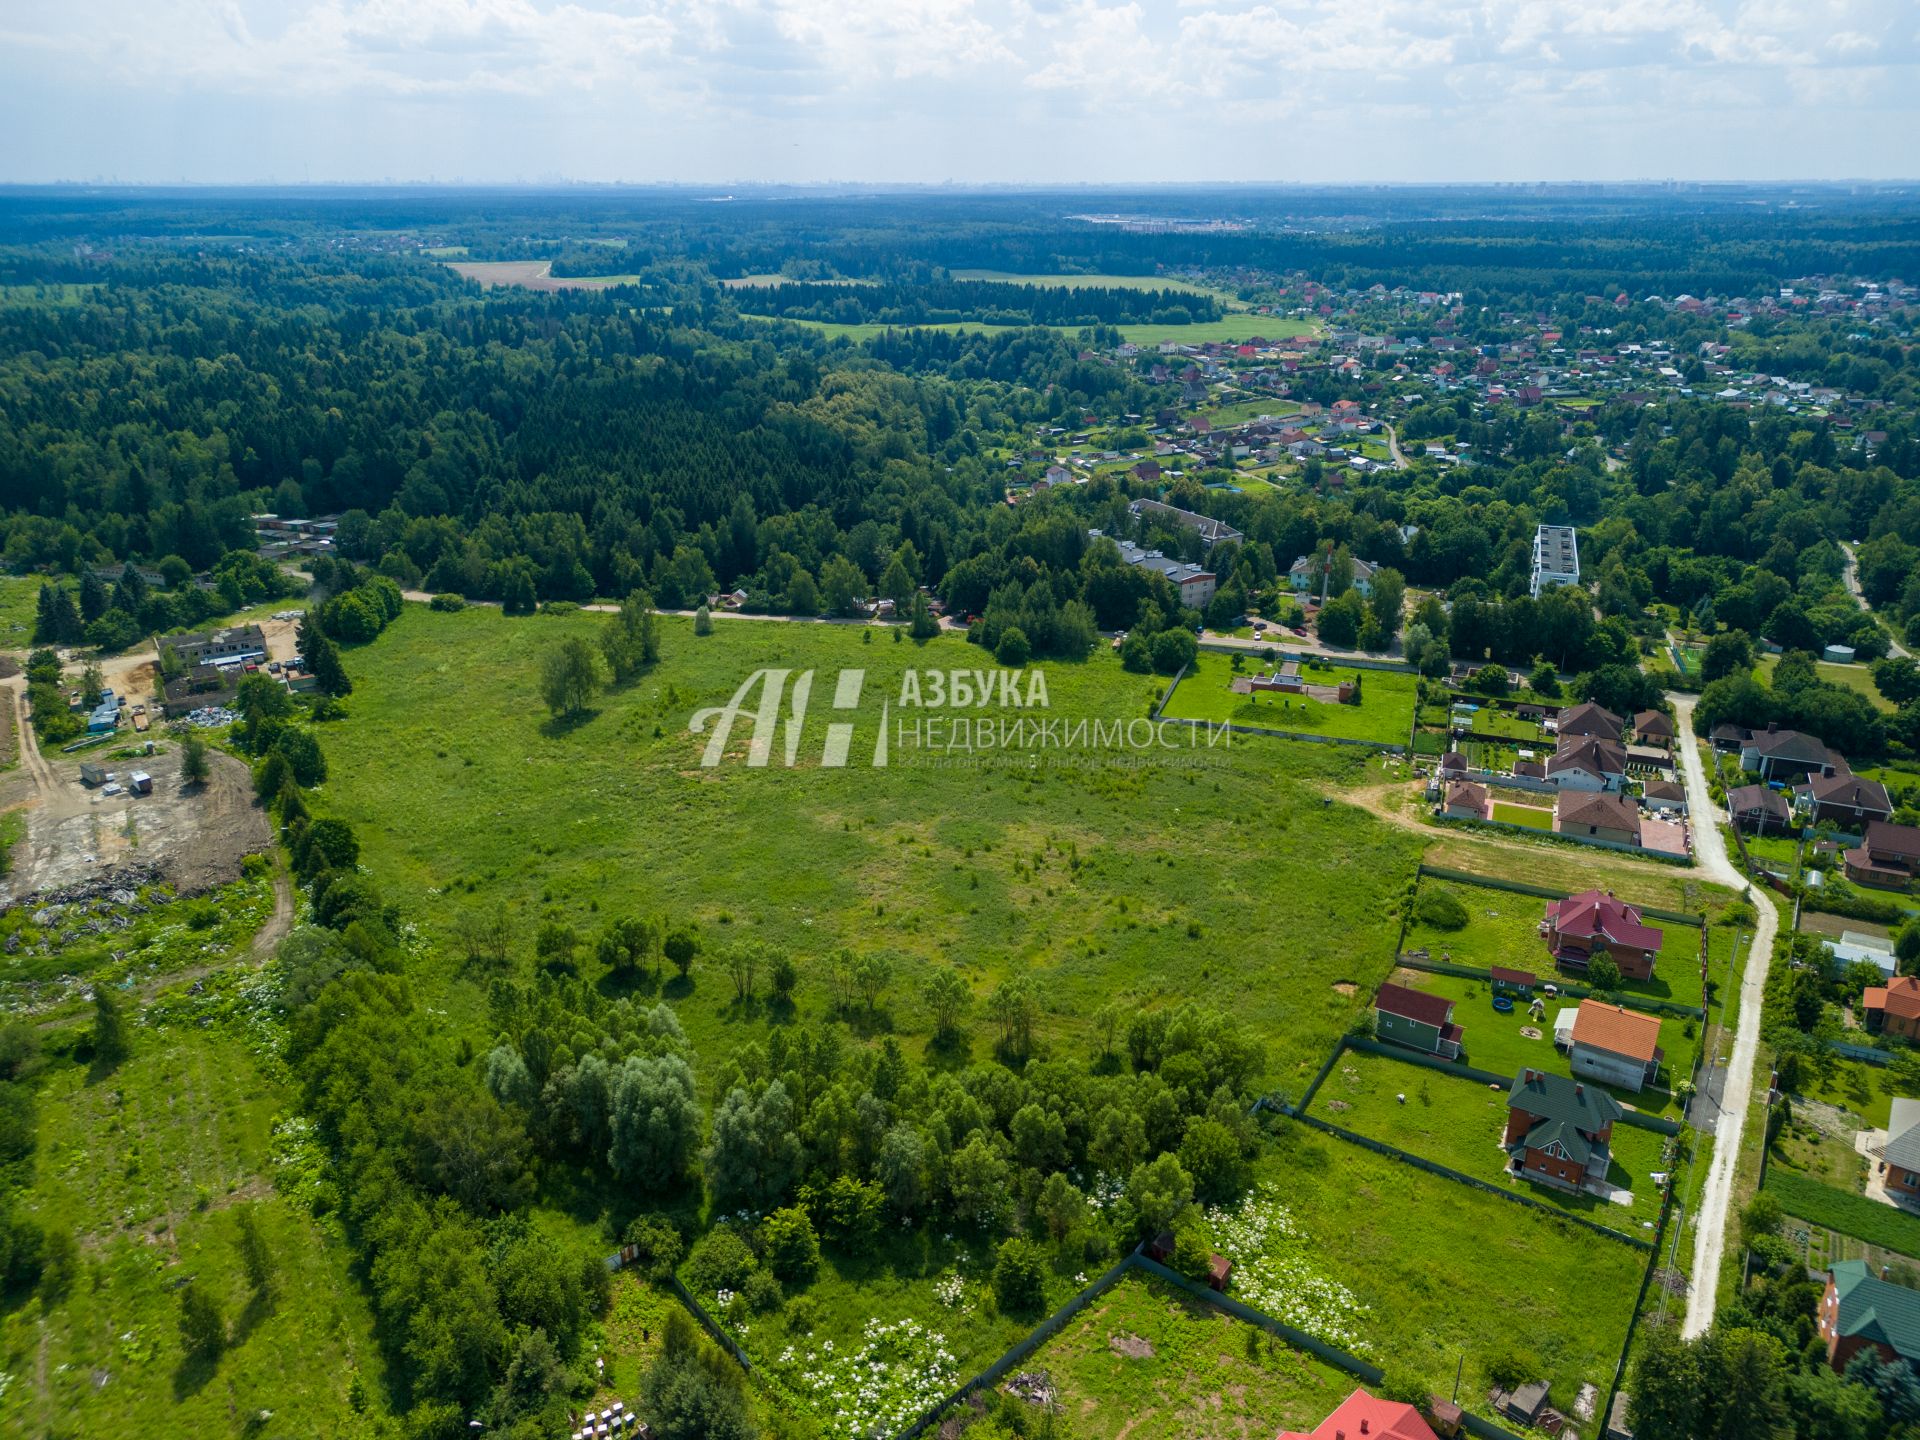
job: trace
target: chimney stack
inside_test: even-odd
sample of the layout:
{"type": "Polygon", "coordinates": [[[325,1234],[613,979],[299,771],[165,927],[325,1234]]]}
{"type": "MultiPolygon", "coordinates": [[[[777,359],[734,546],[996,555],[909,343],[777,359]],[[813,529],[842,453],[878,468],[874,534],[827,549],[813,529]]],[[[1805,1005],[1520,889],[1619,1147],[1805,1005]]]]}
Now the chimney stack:
{"type": "Polygon", "coordinates": [[[1583,1097],[1584,1093],[1584,1085],[1580,1083],[1576,1082],[1575,1091],[1576,1097],[1583,1097]]]}

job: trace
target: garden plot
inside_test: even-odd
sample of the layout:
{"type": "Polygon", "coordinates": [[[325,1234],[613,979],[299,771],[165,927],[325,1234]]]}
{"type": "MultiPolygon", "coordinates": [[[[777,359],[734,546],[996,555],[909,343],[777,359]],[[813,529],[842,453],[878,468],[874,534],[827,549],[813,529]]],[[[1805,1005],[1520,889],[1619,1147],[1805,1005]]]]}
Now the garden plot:
{"type": "Polygon", "coordinates": [[[1501,1143],[1508,1114],[1505,1090],[1391,1058],[1350,1051],[1343,1056],[1315,1096],[1312,1110],[1321,1119],[1476,1178],[1624,1232],[1636,1233],[1655,1224],[1659,1209],[1659,1190],[1649,1176],[1663,1169],[1664,1136],[1622,1123],[1614,1126],[1609,1181],[1619,1189],[1632,1191],[1632,1204],[1620,1205],[1589,1195],[1571,1195],[1507,1174],[1508,1157],[1501,1143]]]}
{"type": "Polygon", "coordinates": [[[1394,1374],[1437,1393],[1451,1393],[1458,1362],[1466,1361],[1462,1398],[1472,1406],[1497,1372],[1536,1375],[1550,1381],[1555,1394],[1570,1397],[1586,1382],[1606,1389],[1622,1346],[1647,1257],[1637,1249],[1593,1233],[1563,1218],[1432,1175],[1302,1125],[1282,1123],[1256,1164],[1260,1177],[1270,1180],[1322,1273],[1351,1292],[1363,1313],[1354,1328],[1361,1346],[1394,1374]]]}
{"type": "Polygon", "coordinates": [[[1314,1426],[1359,1383],[1344,1373],[1156,1277],[1135,1272],[1118,1282],[1023,1364],[1022,1369],[1048,1375],[1073,1436],[1091,1440],[1231,1440],[1314,1426]]]}
{"type": "Polygon", "coordinates": [[[1202,651],[1177,685],[1163,712],[1168,718],[1215,721],[1395,745],[1407,745],[1412,725],[1417,679],[1413,674],[1301,662],[1302,679],[1317,688],[1352,681],[1359,685],[1358,703],[1333,703],[1305,696],[1275,692],[1234,693],[1232,681],[1266,673],[1269,667],[1253,657],[1202,651]]]}

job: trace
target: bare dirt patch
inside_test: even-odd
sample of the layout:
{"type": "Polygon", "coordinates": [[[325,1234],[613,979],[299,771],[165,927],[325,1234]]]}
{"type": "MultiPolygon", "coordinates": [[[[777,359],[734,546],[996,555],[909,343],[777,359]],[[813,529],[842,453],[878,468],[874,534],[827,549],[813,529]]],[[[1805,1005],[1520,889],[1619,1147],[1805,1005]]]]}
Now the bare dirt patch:
{"type": "Polygon", "coordinates": [[[179,895],[194,895],[237,879],[245,855],[267,851],[273,839],[269,819],[253,798],[250,773],[238,759],[215,752],[208,754],[212,773],[206,785],[184,790],[180,780],[180,747],[163,739],[156,755],[120,760],[96,759],[119,776],[138,768],[152,776],[153,795],[111,795],[80,785],[78,760],[46,758],[53,793],[40,795],[27,811],[27,835],[14,850],[12,872],[0,881],[0,906],[9,906],[39,892],[91,880],[133,863],[154,864],[179,895]]]}
{"type": "Polygon", "coordinates": [[[1156,1353],[1152,1344],[1143,1338],[1127,1333],[1109,1335],[1108,1342],[1109,1348],[1116,1353],[1131,1359],[1139,1359],[1152,1358],[1156,1353]]]}
{"type": "Polygon", "coordinates": [[[1344,997],[1350,997],[1357,993],[1357,986],[1353,981],[1335,981],[1331,988],[1337,993],[1344,997]]]}

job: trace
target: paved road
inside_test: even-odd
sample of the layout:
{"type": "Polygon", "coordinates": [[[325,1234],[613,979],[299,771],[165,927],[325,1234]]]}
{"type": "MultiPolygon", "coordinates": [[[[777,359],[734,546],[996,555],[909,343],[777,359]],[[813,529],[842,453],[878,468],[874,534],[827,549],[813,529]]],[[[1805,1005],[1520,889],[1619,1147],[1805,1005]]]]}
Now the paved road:
{"type": "MultiPolygon", "coordinates": [[[[1845,586],[1863,609],[1872,614],[1858,580],[1857,568],[1857,557],[1853,546],[1845,542],[1839,542],[1846,559],[1843,575],[1845,586]]],[[[1910,652],[1896,640],[1889,639],[1889,655],[1898,658],[1907,658],[1910,652]]]]}
{"type": "Polygon", "coordinates": [[[1408,469],[1408,464],[1399,447],[1395,430],[1391,424],[1384,425],[1388,447],[1393,464],[1396,469],[1408,469]]]}
{"type": "Polygon", "coordinates": [[[1720,1092],[1721,1116],[1696,1226],[1692,1287],[1689,1292],[1683,1334],[1690,1338],[1706,1332],[1713,1319],[1718,1277],[1731,1216],[1733,1183],[1744,1127],[1748,1120],[1758,1051],[1763,994],[1779,917],[1766,892],[1752,888],[1732,863],[1717,826],[1693,727],[1694,697],[1673,693],[1668,696],[1675,708],[1678,734],[1676,744],[1686,785],[1697,859],[1709,879],[1749,894],[1758,918],[1741,987],[1735,1036],[1720,1092]]]}

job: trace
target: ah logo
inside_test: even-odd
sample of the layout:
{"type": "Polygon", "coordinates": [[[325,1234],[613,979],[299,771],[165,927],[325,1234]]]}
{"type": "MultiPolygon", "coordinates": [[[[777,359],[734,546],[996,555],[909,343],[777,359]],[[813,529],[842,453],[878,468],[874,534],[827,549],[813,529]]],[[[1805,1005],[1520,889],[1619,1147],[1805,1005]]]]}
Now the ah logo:
{"type": "MultiPolygon", "coordinates": [[[[745,760],[749,767],[766,767],[770,762],[777,733],[782,741],[784,765],[790,768],[797,764],[815,672],[766,667],[747,676],[726,705],[696,711],[689,724],[695,736],[713,729],[700,762],[703,768],[719,767],[724,757],[736,722],[744,717],[754,727],[745,760]],[[757,687],[759,691],[758,706],[748,707],[757,687]],[[782,715],[783,697],[789,701],[784,719],[782,715]],[[795,677],[789,693],[788,677],[795,677]]],[[[824,768],[845,768],[851,751],[855,728],[851,721],[836,721],[828,724],[821,763],[824,768]]],[[[864,668],[838,671],[832,702],[834,711],[856,710],[865,680],[864,668]]],[[[890,706],[884,703],[872,764],[880,768],[888,765],[887,723],[890,706]]]]}

